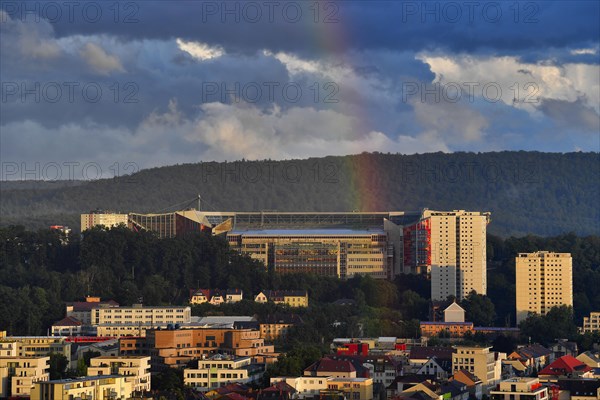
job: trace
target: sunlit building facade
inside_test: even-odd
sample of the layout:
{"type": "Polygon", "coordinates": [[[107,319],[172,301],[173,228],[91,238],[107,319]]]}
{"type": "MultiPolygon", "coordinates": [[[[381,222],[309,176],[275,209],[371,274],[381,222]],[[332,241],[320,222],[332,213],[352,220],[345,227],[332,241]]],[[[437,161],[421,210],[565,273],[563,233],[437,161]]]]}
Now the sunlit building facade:
{"type": "Polygon", "coordinates": [[[403,237],[404,243],[404,272],[428,272],[431,277],[431,299],[436,300],[446,300],[449,296],[453,296],[459,300],[463,299],[472,291],[485,295],[487,291],[486,248],[486,235],[487,225],[490,221],[490,212],[474,212],[461,210],[447,211],[424,210],[420,219],[414,224],[404,227],[403,237]]]}
{"type": "Polygon", "coordinates": [[[573,306],[573,299],[572,258],[570,253],[559,253],[544,251],[530,253],[519,253],[516,258],[516,319],[518,323],[525,319],[530,312],[540,315],[545,315],[552,307],[564,305],[573,306]]]}
{"type": "Polygon", "coordinates": [[[369,275],[374,277],[392,279],[400,273],[429,273],[432,279],[432,299],[445,299],[452,294],[460,300],[473,290],[484,295],[487,289],[486,270],[486,227],[490,220],[490,212],[450,211],[435,211],[426,209],[412,212],[393,211],[385,212],[213,212],[192,210],[162,214],[129,214],[129,226],[135,230],[148,230],[156,232],[159,237],[173,237],[196,231],[206,231],[216,235],[224,235],[232,248],[264,263],[268,269],[281,273],[306,272],[345,279],[357,275],[369,275]]]}
{"type": "Polygon", "coordinates": [[[108,211],[92,211],[86,214],[81,214],[81,232],[96,226],[101,226],[106,228],[110,228],[115,227],[121,224],[126,226],[128,222],[128,214],[123,214],[115,213],[108,211]]]}

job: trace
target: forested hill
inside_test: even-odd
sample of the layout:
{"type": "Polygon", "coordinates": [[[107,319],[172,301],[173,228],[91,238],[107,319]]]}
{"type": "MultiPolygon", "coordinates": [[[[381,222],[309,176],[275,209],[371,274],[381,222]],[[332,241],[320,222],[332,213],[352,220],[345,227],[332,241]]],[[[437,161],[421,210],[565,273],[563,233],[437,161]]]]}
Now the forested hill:
{"type": "Polygon", "coordinates": [[[202,208],[208,210],[348,211],[403,210],[418,210],[424,208],[447,210],[461,209],[491,211],[493,219],[488,231],[502,236],[527,234],[554,235],[572,231],[583,235],[600,233],[600,155],[596,153],[495,152],[491,153],[436,153],[417,155],[384,154],[380,153],[283,161],[248,161],[188,164],[142,170],[134,175],[67,185],[45,183],[37,187],[33,182],[3,184],[0,199],[1,225],[18,224],[33,228],[63,223],[79,230],[79,214],[97,208],[129,212],[158,212],[177,204],[181,207],[200,193],[203,199],[202,208]]]}

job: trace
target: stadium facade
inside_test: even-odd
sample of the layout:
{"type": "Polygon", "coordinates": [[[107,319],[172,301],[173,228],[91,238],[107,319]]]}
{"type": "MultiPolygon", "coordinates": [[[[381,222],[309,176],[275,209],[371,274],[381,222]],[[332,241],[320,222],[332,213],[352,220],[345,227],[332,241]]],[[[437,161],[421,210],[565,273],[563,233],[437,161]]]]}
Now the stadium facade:
{"type": "Polygon", "coordinates": [[[429,273],[432,281],[432,300],[444,300],[451,294],[461,300],[473,290],[482,294],[486,294],[486,227],[490,220],[490,212],[473,212],[461,210],[447,211],[424,210],[411,212],[394,211],[386,212],[211,212],[191,209],[161,214],[129,214],[129,226],[135,230],[151,230],[162,238],[180,236],[191,232],[204,231],[217,235],[224,235],[232,248],[264,263],[266,267],[280,273],[307,272],[346,279],[358,274],[384,279],[392,279],[400,273],[429,273]]]}

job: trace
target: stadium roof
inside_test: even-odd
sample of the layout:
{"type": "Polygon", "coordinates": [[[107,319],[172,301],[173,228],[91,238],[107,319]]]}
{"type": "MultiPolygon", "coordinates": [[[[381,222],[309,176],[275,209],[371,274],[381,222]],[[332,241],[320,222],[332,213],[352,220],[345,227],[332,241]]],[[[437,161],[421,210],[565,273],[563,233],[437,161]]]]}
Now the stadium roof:
{"type": "Polygon", "coordinates": [[[234,230],[228,233],[231,234],[236,234],[250,236],[308,236],[306,235],[315,236],[368,236],[378,234],[386,234],[383,229],[356,230],[350,229],[265,229],[263,230],[234,230]]]}

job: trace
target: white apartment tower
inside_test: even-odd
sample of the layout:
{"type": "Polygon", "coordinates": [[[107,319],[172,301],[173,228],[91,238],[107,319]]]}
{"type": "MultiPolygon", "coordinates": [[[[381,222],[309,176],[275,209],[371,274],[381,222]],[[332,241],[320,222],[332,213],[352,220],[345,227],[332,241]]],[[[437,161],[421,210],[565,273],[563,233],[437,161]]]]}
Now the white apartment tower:
{"type": "Polygon", "coordinates": [[[418,223],[428,232],[430,253],[427,267],[431,275],[432,290],[431,294],[432,300],[444,300],[452,294],[459,301],[466,297],[473,290],[480,294],[486,294],[487,289],[486,266],[486,231],[490,218],[490,212],[474,212],[459,210],[446,212],[440,211],[424,210],[422,220],[418,223]]]}
{"type": "Polygon", "coordinates": [[[529,312],[545,315],[552,307],[564,305],[573,306],[572,273],[572,258],[570,253],[557,253],[545,251],[539,251],[532,253],[519,253],[516,259],[516,318],[517,324],[526,318],[529,312]]]}

